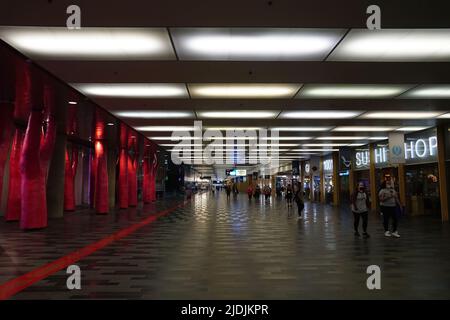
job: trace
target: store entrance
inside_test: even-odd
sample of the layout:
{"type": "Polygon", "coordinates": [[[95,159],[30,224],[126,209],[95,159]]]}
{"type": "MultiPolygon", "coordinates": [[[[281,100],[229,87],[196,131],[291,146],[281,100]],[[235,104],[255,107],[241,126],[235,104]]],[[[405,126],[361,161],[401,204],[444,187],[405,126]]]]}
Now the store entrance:
{"type": "Polygon", "coordinates": [[[412,215],[425,215],[440,216],[439,178],[438,171],[438,167],[436,163],[432,164],[411,165],[406,167],[406,190],[407,206],[408,212],[412,215]]]}

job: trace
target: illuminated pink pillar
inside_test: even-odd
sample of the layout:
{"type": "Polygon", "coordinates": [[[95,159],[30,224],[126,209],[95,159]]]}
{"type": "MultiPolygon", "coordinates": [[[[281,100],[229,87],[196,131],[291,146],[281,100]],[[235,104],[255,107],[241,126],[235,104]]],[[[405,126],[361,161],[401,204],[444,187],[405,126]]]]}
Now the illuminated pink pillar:
{"type": "Polygon", "coordinates": [[[44,91],[45,126],[43,128],[44,113],[42,108],[33,109],[29,117],[27,129],[23,144],[20,162],[21,184],[21,214],[20,225],[22,229],[32,229],[43,228],[47,226],[47,210],[46,187],[50,160],[52,156],[56,137],[56,125],[54,117],[54,98],[53,93],[49,87],[45,86],[44,91]]]}
{"type": "Polygon", "coordinates": [[[128,147],[131,152],[128,156],[128,191],[129,189],[128,195],[129,201],[128,203],[131,208],[137,206],[137,146],[136,148],[137,142],[137,134],[133,131],[129,131],[128,143],[128,147]]]}
{"type": "Polygon", "coordinates": [[[95,195],[94,196],[94,206],[97,214],[105,214],[109,212],[109,205],[108,182],[107,162],[106,145],[104,141],[105,124],[103,119],[101,116],[100,111],[97,110],[96,113],[95,134],[94,147],[94,160],[93,162],[95,195]]]}
{"type": "Polygon", "coordinates": [[[0,201],[1,199],[1,193],[3,189],[4,170],[9,153],[9,149],[10,149],[13,131],[13,120],[12,116],[13,106],[11,103],[0,103],[0,109],[3,115],[0,118],[0,201]]]}
{"type": "Polygon", "coordinates": [[[120,142],[119,165],[118,195],[119,199],[119,208],[123,209],[128,208],[128,192],[129,194],[128,185],[128,149],[127,151],[128,143],[128,129],[125,124],[121,123],[120,134],[120,142]]]}

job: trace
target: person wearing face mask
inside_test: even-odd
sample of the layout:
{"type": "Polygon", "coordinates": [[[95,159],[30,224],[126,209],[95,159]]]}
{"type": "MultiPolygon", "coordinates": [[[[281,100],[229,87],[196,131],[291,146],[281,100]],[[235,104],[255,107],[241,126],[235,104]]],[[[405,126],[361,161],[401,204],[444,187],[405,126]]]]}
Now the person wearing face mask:
{"type": "Polygon", "coordinates": [[[386,237],[394,237],[399,238],[400,236],[397,230],[398,223],[397,219],[396,210],[397,205],[400,206],[400,202],[397,193],[394,188],[393,182],[390,180],[386,181],[383,181],[381,188],[379,192],[380,206],[380,210],[383,215],[383,223],[386,237]],[[392,218],[392,234],[389,230],[389,223],[392,218]]]}
{"type": "Polygon", "coordinates": [[[354,233],[356,237],[360,237],[359,228],[359,222],[362,217],[363,237],[368,238],[371,236],[367,233],[368,219],[368,213],[370,206],[369,197],[365,189],[365,186],[363,182],[360,182],[358,185],[357,190],[354,191],[351,196],[351,209],[353,213],[354,217],[354,229],[355,233],[354,233]]]}

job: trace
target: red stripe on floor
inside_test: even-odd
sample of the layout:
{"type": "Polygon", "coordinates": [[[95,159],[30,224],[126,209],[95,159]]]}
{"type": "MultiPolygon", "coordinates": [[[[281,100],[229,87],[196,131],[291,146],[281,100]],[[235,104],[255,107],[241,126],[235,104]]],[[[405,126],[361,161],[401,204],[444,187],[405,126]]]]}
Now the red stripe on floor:
{"type": "Polygon", "coordinates": [[[115,241],[125,237],[162,216],[166,215],[180,207],[184,206],[189,201],[185,201],[175,206],[152,215],[137,223],[123,229],[111,235],[60,258],[20,276],[0,285],[0,300],[5,300],[37,282],[61,270],[85,257],[90,255],[115,241]]]}

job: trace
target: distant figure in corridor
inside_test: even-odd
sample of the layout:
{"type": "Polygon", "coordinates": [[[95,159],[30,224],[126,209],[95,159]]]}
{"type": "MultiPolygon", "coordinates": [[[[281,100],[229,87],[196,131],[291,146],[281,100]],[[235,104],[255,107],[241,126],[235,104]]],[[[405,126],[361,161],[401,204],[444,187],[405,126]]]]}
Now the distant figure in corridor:
{"type": "Polygon", "coordinates": [[[380,206],[380,210],[383,215],[383,221],[386,238],[387,237],[395,236],[393,237],[399,238],[400,236],[397,230],[398,224],[396,208],[400,206],[400,202],[397,193],[394,188],[394,183],[390,178],[389,180],[383,181],[381,189],[379,192],[380,206]],[[392,229],[392,234],[389,230],[389,224],[391,218],[393,222],[392,229]]]}
{"type": "Polygon", "coordinates": [[[351,209],[353,213],[354,217],[354,233],[356,237],[360,237],[359,228],[359,222],[361,217],[363,221],[362,224],[363,232],[363,236],[367,238],[371,236],[367,233],[368,219],[368,212],[370,207],[369,196],[365,189],[365,186],[363,182],[359,182],[356,190],[352,193],[351,198],[351,209]]]}
{"type": "Polygon", "coordinates": [[[261,194],[261,189],[259,185],[257,184],[255,188],[254,195],[255,199],[259,199],[259,198],[261,194]]]}
{"type": "Polygon", "coordinates": [[[250,184],[247,189],[247,193],[249,200],[250,201],[253,195],[253,186],[250,184]]]}
{"type": "Polygon", "coordinates": [[[238,193],[239,193],[237,186],[237,183],[233,183],[232,191],[233,191],[234,198],[236,198],[238,193]]]}
{"type": "Polygon", "coordinates": [[[290,184],[289,183],[286,189],[286,193],[284,194],[286,194],[285,198],[286,198],[288,208],[290,208],[292,207],[293,191],[293,190],[290,184]]]}
{"type": "Polygon", "coordinates": [[[230,198],[231,190],[231,186],[232,185],[228,184],[225,186],[225,190],[227,195],[227,200],[231,199],[230,198]]]}
{"type": "Polygon", "coordinates": [[[269,199],[271,195],[271,189],[269,185],[265,185],[263,190],[266,202],[268,199],[269,201],[269,199]]]}
{"type": "Polygon", "coordinates": [[[295,202],[296,202],[298,209],[298,218],[299,220],[302,219],[302,212],[304,209],[303,193],[299,185],[296,185],[295,188],[293,196],[295,202]]]}

